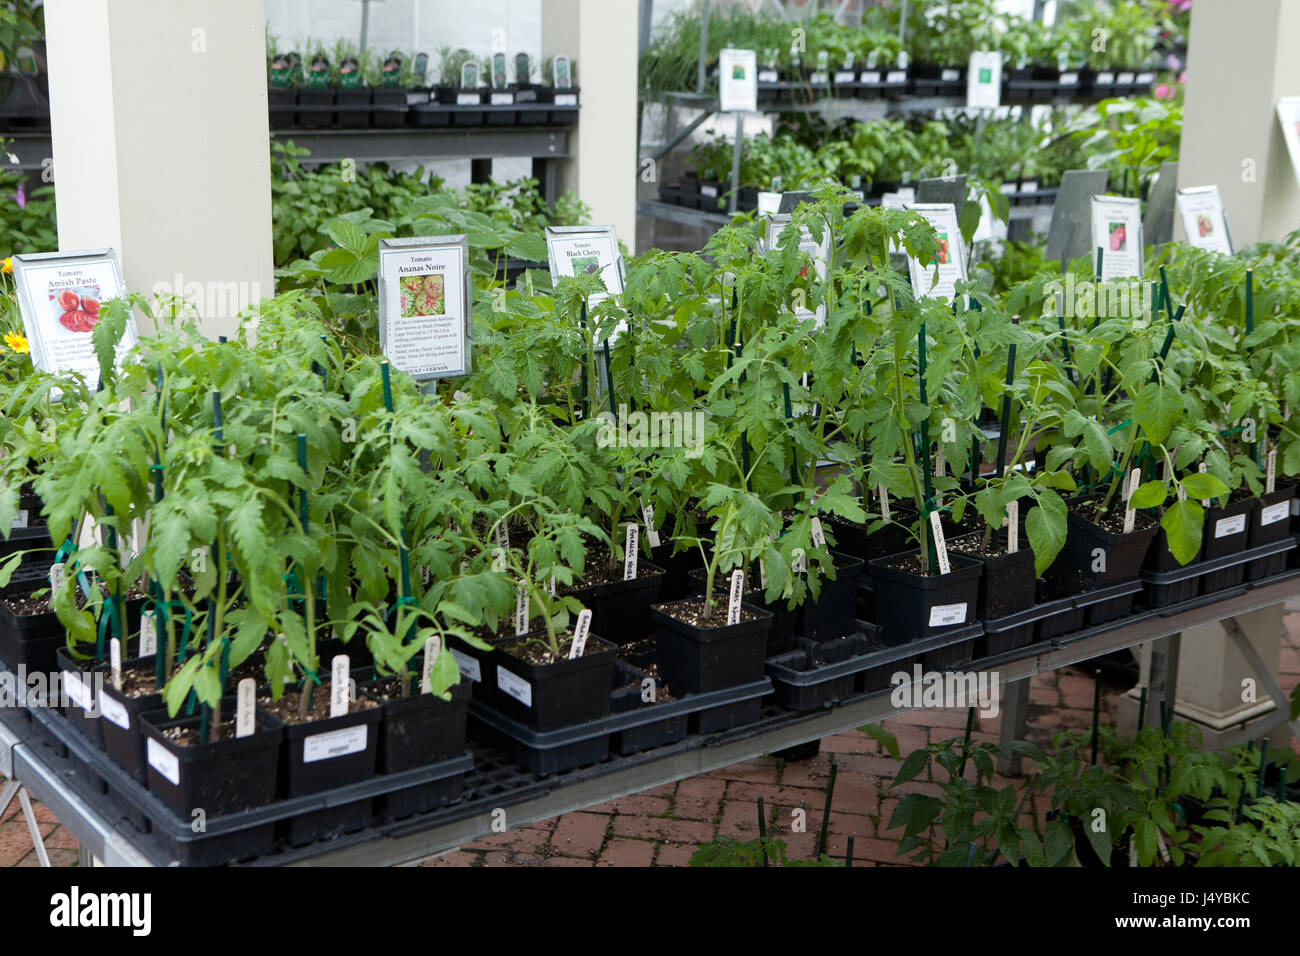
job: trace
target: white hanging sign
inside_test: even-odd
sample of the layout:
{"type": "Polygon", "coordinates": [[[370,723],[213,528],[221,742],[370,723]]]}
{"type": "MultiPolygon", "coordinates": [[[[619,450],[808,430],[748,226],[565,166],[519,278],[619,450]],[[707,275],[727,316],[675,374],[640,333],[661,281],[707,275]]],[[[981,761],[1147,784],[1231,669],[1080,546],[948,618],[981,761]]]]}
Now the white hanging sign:
{"type": "Polygon", "coordinates": [[[726,48],[719,52],[719,99],[721,112],[755,112],[757,108],[757,69],[756,52],[752,50],[726,48]]]}
{"type": "MultiPolygon", "coordinates": [[[[23,325],[34,368],[53,374],[78,374],[92,390],[99,382],[100,370],[91,333],[100,320],[102,304],[127,293],[116,254],[111,248],[67,253],[20,254],[12,257],[13,276],[23,325]]],[[[134,317],[128,316],[126,328],[117,349],[116,362],[120,364],[122,357],[138,340],[134,317]]]]}
{"type": "Polygon", "coordinates": [[[619,295],[623,292],[625,269],[617,238],[615,227],[611,226],[582,226],[570,227],[548,226],[545,233],[548,250],[549,269],[553,278],[571,277],[583,274],[601,274],[607,293],[596,293],[590,297],[590,304],[594,305],[605,298],[607,294],[619,295]]]}
{"type": "Polygon", "coordinates": [[[1300,97],[1285,97],[1279,99],[1276,104],[1276,110],[1298,185],[1300,185],[1300,97]]]}
{"type": "Polygon", "coordinates": [[[1143,274],[1143,243],[1140,199],[1135,198],[1094,195],[1091,201],[1091,224],[1093,255],[1098,247],[1102,250],[1102,279],[1123,278],[1140,278],[1143,274]]]}
{"type": "Polygon", "coordinates": [[[956,295],[956,282],[967,280],[966,257],[956,211],[952,203],[914,204],[907,208],[918,213],[930,223],[937,233],[939,248],[937,258],[925,264],[909,255],[907,263],[915,298],[938,298],[950,303],[956,295]]]}
{"type": "Polygon", "coordinates": [[[1217,185],[1178,189],[1177,202],[1188,244],[1196,248],[1213,250],[1228,255],[1234,254],[1221,197],[1217,185]]]}
{"type": "MultiPolygon", "coordinates": [[[[823,231],[822,241],[818,242],[806,227],[801,227],[799,249],[811,258],[814,271],[819,282],[825,281],[830,253],[831,236],[829,227],[823,231]]],[[[764,249],[769,251],[778,248],[782,231],[791,224],[792,218],[789,213],[772,215],[765,221],[764,249]]],[[[816,328],[823,328],[826,320],[826,306],[823,301],[814,311],[800,306],[796,303],[794,313],[801,321],[813,320],[816,328]]]]}
{"type": "Polygon", "coordinates": [[[421,381],[468,375],[471,370],[471,333],[472,323],[467,238],[462,235],[379,240],[378,267],[380,349],[394,367],[421,381]]]}
{"type": "Polygon", "coordinates": [[[970,56],[967,79],[967,107],[995,109],[1001,105],[1000,101],[1002,70],[1002,55],[996,51],[972,51],[970,56]]]}

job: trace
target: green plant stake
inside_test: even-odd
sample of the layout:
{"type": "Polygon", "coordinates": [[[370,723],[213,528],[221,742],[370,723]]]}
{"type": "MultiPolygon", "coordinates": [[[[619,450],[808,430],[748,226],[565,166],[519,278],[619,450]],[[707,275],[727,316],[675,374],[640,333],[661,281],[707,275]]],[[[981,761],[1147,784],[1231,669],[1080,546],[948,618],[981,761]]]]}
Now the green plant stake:
{"type": "MultiPolygon", "coordinates": [[[[587,364],[584,357],[580,371],[580,404],[583,420],[587,420],[589,416],[588,395],[589,384],[587,364]]],[[[585,347],[586,341],[587,317],[587,307],[584,299],[580,307],[580,318],[579,323],[583,336],[585,347]]]]}
{"type": "Polygon", "coordinates": [[[1276,794],[1276,799],[1281,802],[1286,800],[1286,790],[1287,768],[1287,764],[1282,764],[1279,769],[1279,777],[1276,794]]]}
{"type": "Polygon", "coordinates": [[[1094,692],[1092,724],[1090,747],[1090,765],[1096,766],[1099,738],[1099,715],[1101,692],[1101,670],[1096,668],[1094,676],[1094,692]]]}
{"type": "MultiPolygon", "coordinates": [[[[1001,414],[1001,429],[998,442],[998,455],[996,467],[996,477],[1001,478],[1003,474],[1008,435],[1010,429],[1011,399],[1010,391],[1014,378],[1016,350],[1017,346],[1013,341],[1008,347],[1008,358],[1006,378],[1005,382],[1006,388],[1003,398],[1001,414]]],[[[1018,325],[1020,315],[1012,315],[1012,325],[1018,325]]]]}
{"type": "Polygon", "coordinates": [[[1245,276],[1245,329],[1248,336],[1253,333],[1253,269],[1247,268],[1245,276]]]}
{"type": "Polygon", "coordinates": [[[1139,703],[1139,711],[1137,719],[1137,732],[1140,734],[1144,727],[1148,688],[1144,685],[1140,688],[1139,703]]]}
{"type": "Polygon", "coordinates": [[[833,753],[830,762],[830,773],[827,788],[823,816],[817,846],[816,859],[820,859],[826,851],[826,847],[828,835],[829,819],[837,773],[837,761],[833,753]]]}
{"type": "Polygon", "coordinates": [[[844,866],[847,868],[852,867],[853,863],[854,847],[854,842],[855,838],[852,834],[847,837],[846,848],[846,854],[844,866]]]}
{"type": "Polygon", "coordinates": [[[763,866],[767,867],[769,863],[766,848],[767,833],[764,806],[763,798],[760,796],[757,801],[758,819],[758,824],[760,839],[762,842],[762,852],[763,866]]]}
{"type": "Polygon", "coordinates": [[[1256,798],[1262,798],[1266,765],[1267,765],[1268,739],[1264,738],[1261,743],[1259,766],[1257,775],[1256,798]]]}
{"type": "Polygon", "coordinates": [[[961,777],[964,773],[964,768],[966,764],[973,730],[973,726],[975,715],[975,707],[971,705],[968,709],[963,739],[963,743],[962,747],[963,753],[956,776],[961,777]]]}

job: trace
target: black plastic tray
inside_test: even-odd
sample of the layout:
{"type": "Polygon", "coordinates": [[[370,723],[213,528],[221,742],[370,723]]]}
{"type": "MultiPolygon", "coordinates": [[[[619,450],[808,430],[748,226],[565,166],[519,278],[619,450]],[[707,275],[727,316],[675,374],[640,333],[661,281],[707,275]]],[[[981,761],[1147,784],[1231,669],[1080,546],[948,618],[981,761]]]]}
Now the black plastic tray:
{"type": "Polygon", "coordinates": [[[90,786],[75,788],[84,793],[98,789],[96,781],[102,781],[118,800],[127,800],[148,823],[148,832],[158,840],[167,856],[185,865],[214,865],[233,862],[250,854],[241,850],[247,836],[290,819],[310,812],[352,804],[369,798],[396,793],[458,776],[473,768],[471,753],[410,771],[373,777],[365,781],[303,797],[279,800],[267,806],[239,813],[207,818],[204,833],[194,833],[192,820],[178,816],[109,756],[73,732],[65,717],[49,708],[30,707],[31,718],[66,745],[72,762],[80,765],[74,773],[90,786]]]}
{"type": "Polygon", "coordinates": [[[757,703],[774,689],[770,680],[765,676],[762,680],[718,691],[694,694],[648,708],[613,715],[547,732],[534,731],[475,700],[470,701],[470,715],[496,733],[521,763],[539,775],[550,775],[605,760],[608,756],[610,735],[679,716],[699,716],[701,712],[728,709],[753,701],[757,703]]]}
{"type": "Polygon", "coordinates": [[[1140,582],[1158,585],[1177,584],[1203,575],[1288,551],[1296,547],[1298,543],[1293,536],[1278,541],[1272,542],[1252,548],[1248,548],[1231,555],[1210,560],[1190,563],[1186,566],[1169,571],[1160,572],[1144,570],[1140,572],[1140,582]]]}

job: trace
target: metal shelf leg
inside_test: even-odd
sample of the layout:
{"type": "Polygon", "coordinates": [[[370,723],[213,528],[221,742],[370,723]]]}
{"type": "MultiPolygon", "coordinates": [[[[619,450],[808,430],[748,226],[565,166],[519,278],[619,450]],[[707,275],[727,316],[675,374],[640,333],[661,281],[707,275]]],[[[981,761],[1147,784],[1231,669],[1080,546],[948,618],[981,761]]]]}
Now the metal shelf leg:
{"type": "Polygon", "coordinates": [[[0,791],[0,817],[16,795],[19,800],[34,848],[37,854],[40,866],[49,868],[51,864],[36,820],[29,796],[25,788],[18,781],[9,781],[0,791]]]}

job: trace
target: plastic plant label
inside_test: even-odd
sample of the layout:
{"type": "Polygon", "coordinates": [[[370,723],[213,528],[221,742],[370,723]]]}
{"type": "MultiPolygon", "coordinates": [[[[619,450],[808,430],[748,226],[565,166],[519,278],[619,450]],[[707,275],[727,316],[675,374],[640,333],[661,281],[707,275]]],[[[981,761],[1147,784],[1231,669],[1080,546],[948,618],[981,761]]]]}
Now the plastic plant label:
{"type": "Polygon", "coordinates": [[[107,720],[124,730],[130,730],[130,719],[128,711],[122,703],[105,694],[101,699],[100,704],[101,715],[107,720]]]}
{"type": "Polygon", "coordinates": [[[760,583],[760,587],[766,591],[767,586],[767,576],[765,562],[760,558],[758,562],[759,567],[760,583]]]}
{"type": "Polygon", "coordinates": [[[362,725],[310,736],[304,739],[303,744],[302,759],[303,763],[312,763],[362,752],[366,749],[368,741],[368,725],[362,725]]]}
{"type": "MultiPolygon", "coordinates": [[[[1126,503],[1130,501],[1140,484],[1141,480],[1141,469],[1133,469],[1130,473],[1125,496],[1126,503]]],[[[1125,511],[1124,530],[1125,534],[1133,532],[1135,528],[1136,510],[1129,506],[1125,511]]]]}
{"type": "Polygon", "coordinates": [[[659,534],[654,528],[654,508],[652,504],[647,504],[642,508],[644,522],[646,530],[646,538],[651,548],[655,548],[659,547],[661,543],[659,534]]]}
{"type": "Polygon", "coordinates": [[[625,546],[624,581],[635,580],[638,574],[639,526],[634,523],[629,523],[627,527],[625,546]]]}
{"type": "Polygon", "coordinates": [[[826,547],[826,540],[823,528],[819,517],[815,516],[811,520],[811,538],[813,543],[817,548],[821,549],[826,547]]]}
{"type": "Polygon", "coordinates": [[[1274,493],[1276,489],[1276,467],[1277,449],[1274,448],[1269,451],[1266,460],[1266,470],[1265,493],[1270,494],[1274,493]]]}
{"type": "Polygon", "coordinates": [[[583,656],[590,631],[592,613],[591,609],[584,609],[579,613],[574,630],[574,636],[568,656],[570,660],[578,659],[583,656]]]}
{"type": "Polygon", "coordinates": [[[1291,502],[1283,501],[1263,508],[1260,513],[1260,523],[1261,527],[1270,525],[1277,522],[1287,519],[1290,515],[1290,506],[1291,502]]]}
{"type": "Polygon", "coordinates": [[[473,681],[482,683],[481,663],[475,658],[456,649],[450,649],[450,652],[457,663],[461,676],[473,681]]]}
{"type": "Polygon", "coordinates": [[[432,669],[442,647],[441,638],[437,635],[431,635],[426,641],[424,646],[421,673],[421,694],[428,694],[432,692],[432,669]]]}
{"type": "Polygon", "coordinates": [[[740,569],[736,569],[731,576],[728,610],[728,625],[740,624],[741,607],[744,584],[744,572],[740,569]]]}
{"type": "Polygon", "coordinates": [[[251,736],[255,730],[256,679],[251,677],[242,679],[237,686],[236,697],[236,738],[251,736]]]}
{"type": "MultiPolygon", "coordinates": [[[[1198,467],[1198,473],[1203,474],[1207,472],[1208,466],[1206,462],[1201,462],[1198,467]]],[[[1208,499],[1204,499],[1200,502],[1203,508],[1207,508],[1211,505],[1208,499]]]]}
{"type": "Polygon", "coordinates": [[[122,689],[122,664],[121,643],[119,638],[112,638],[110,641],[110,664],[111,678],[114,688],[119,691],[122,689]]]}
{"type": "Polygon", "coordinates": [[[514,621],[516,635],[522,635],[527,633],[529,624],[529,597],[525,588],[519,587],[516,591],[516,599],[514,621]]]}
{"type": "Polygon", "coordinates": [[[93,709],[89,688],[80,675],[70,671],[62,671],[62,677],[64,694],[70,701],[85,711],[89,711],[93,709]]]}
{"type": "Polygon", "coordinates": [[[343,716],[348,713],[350,702],[350,664],[348,655],[341,654],[334,657],[331,663],[331,685],[330,714],[331,718],[343,716]]]}
{"type": "Polygon", "coordinates": [[[1019,501],[1012,501],[1007,504],[1007,547],[1008,553],[1017,553],[1019,549],[1019,501]]]}
{"type": "Polygon", "coordinates": [[[965,623],[968,606],[966,602],[952,605],[935,605],[930,609],[929,627],[951,626],[965,623]]]}
{"type": "Polygon", "coordinates": [[[941,515],[939,511],[932,511],[929,516],[939,568],[940,575],[951,573],[951,568],[942,527],[941,515]]]}
{"type": "Polygon", "coordinates": [[[884,484],[882,482],[878,487],[878,493],[882,518],[886,520],[890,520],[890,504],[888,492],[884,484]]]}
{"type": "Polygon", "coordinates": [[[1246,529],[1246,514],[1241,514],[1230,517],[1221,519],[1215,522],[1215,539],[1244,532],[1246,529]]]}
{"type": "Polygon", "coordinates": [[[180,778],[178,758],[167,750],[161,743],[151,737],[147,741],[147,756],[148,764],[174,786],[179,786],[180,778]]]}
{"type": "Polygon", "coordinates": [[[49,578],[51,586],[51,591],[49,603],[50,608],[53,609],[54,596],[64,587],[66,580],[66,566],[61,563],[57,563],[51,566],[49,574],[49,578]]]}
{"type": "Polygon", "coordinates": [[[139,654],[143,657],[155,655],[157,651],[157,632],[156,613],[151,610],[142,613],[141,618],[139,645],[139,654]]]}
{"type": "Polygon", "coordinates": [[[530,709],[532,705],[531,684],[517,675],[503,667],[497,666],[497,685],[500,690],[512,697],[530,709]]]}
{"type": "Polygon", "coordinates": [[[552,597],[556,596],[557,590],[557,584],[556,579],[553,574],[548,581],[548,592],[552,597]]]}
{"type": "Polygon", "coordinates": [[[492,570],[495,572],[504,572],[506,569],[506,553],[504,548],[497,547],[492,550],[492,570]]]}
{"type": "Polygon", "coordinates": [[[505,522],[501,522],[494,530],[494,540],[496,545],[502,549],[508,549],[510,545],[509,531],[505,522]]]}

